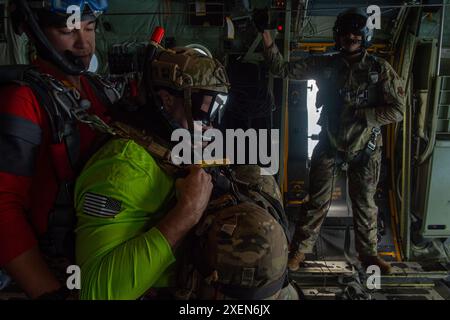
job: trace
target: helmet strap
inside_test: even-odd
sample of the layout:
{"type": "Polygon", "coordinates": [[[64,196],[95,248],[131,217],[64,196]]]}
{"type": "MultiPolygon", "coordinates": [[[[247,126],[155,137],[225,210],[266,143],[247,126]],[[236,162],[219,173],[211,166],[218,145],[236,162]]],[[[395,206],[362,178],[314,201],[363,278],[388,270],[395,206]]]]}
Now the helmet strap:
{"type": "Polygon", "coordinates": [[[188,87],[184,89],[184,107],[187,120],[188,126],[189,131],[192,133],[194,132],[194,125],[192,109],[192,102],[191,98],[192,94],[192,90],[191,87],[188,87]]]}
{"type": "MultiPolygon", "coordinates": [[[[363,46],[364,40],[361,40],[360,43],[360,48],[357,50],[353,52],[349,52],[345,50],[344,49],[342,44],[338,39],[341,37],[338,34],[336,41],[338,43],[337,48],[344,56],[355,56],[359,54],[363,54],[364,50],[365,50],[363,46]]],[[[353,41],[355,40],[351,40],[349,41],[353,41]]]]}
{"type": "Polygon", "coordinates": [[[78,67],[86,69],[88,68],[88,66],[86,67],[80,58],[74,55],[72,51],[68,50],[67,49],[64,53],[64,56],[69,62],[78,67]]]}
{"type": "Polygon", "coordinates": [[[345,50],[341,47],[339,48],[341,49],[339,49],[342,54],[346,56],[351,56],[362,55],[364,52],[364,48],[362,47],[356,51],[352,52],[349,52],[345,50]]]}

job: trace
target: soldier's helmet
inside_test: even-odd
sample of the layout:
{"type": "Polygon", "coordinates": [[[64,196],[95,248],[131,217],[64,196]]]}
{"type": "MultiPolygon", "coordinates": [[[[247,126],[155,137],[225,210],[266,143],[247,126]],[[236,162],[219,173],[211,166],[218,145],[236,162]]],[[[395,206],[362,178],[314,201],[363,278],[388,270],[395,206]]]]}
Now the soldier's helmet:
{"type": "Polygon", "coordinates": [[[194,121],[200,121],[206,124],[215,123],[220,123],[224,113],[228,95],[228,90],[230,86],[228,77],[224,66],[217,60],[204,54],[193,48],[182,47],[161,51],[151,65],[151,78],[153,89],[164,88],[169,89],[173,93],[184,97],[186,115],[194,121]],[[204,95],[212,97],[209,107],[202,106],[202,103],[204,95]]]}
{"type": "Polygon", "coordinates": [[[362,47],[366,48],[370,47],[373,40],[374,33],[373,29],[367,26],[367,22],[369,18],[368,14],[361,8],[351,8],[343,12],[338,16],[333,29],[334,40],[335,40],[337,49],[341,49],[339,42],[340,42],[339,38],[341,35],[345,35],[351,33],[355,35],[362,35],[362,47]]]}
{"type": "Polygon", "coordinates": [[[288,245],[286,236],[280,224],[263,208],[251,202],[244,202],[237,205],[228,207],[212,214],[208,214],[197,230],[197,234],[201,233],[194,245],[194,251],[196,267],[202,278],[198,295],[198,299],[243,299],[252,300],[277,299],[285,283],[287,274],[288,245]]]}

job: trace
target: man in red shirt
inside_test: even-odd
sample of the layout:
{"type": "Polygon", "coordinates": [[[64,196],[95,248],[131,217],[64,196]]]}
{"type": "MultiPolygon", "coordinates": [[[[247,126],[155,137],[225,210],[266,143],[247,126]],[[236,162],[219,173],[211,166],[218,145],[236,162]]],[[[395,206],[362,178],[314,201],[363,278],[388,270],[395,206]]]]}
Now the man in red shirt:
{"type": "MultiPolygon", "coordinates": [[[[0,265],[21,287],[30,298],[51,297],[63,292],[66,284],[59,281],[43,257],[48,254],[39,249],[40,242],[49,231],[49,222],[55,209],[55,205],[61,194],[72,195],[69,189],[64,190],[74,178],[75,168],[90,151],[97,134],[85,124],[77,123],[70,111],[63,118],[66,97],[78,107],[83,105],[89,114],[94,114],[105,120],[106,104],[113,101],[106,99],[107,94],[101,95],[99,90],[104,82],[97,82],[98,86],[93,85],[92,77],[85,72],[95,51],[95,27],[97,15],[107,9],[107,1],[78,1],[82,13],[81,28],[69,29],[67,23],[68,16],[63,7],[51,7],[56,4],[49,1],[13,0],[12,16],[17,30],[25,32],[37,49],[38,57],[33,63],[40,75],[48,74],[40,87],[53,88],[48,96],[49,100],[45,107],[42,99],[31,86],[16,84],[3,85],[0,89],[0,265]],[[62,119],[71,119],[74,124],[72,130],[67,129],[67,123],[62,119]],[[48,106],[54,107],[56,111],[48,112],[48,106]]],[[[53,243],[54,239],[46,240],[53,243]]]]}

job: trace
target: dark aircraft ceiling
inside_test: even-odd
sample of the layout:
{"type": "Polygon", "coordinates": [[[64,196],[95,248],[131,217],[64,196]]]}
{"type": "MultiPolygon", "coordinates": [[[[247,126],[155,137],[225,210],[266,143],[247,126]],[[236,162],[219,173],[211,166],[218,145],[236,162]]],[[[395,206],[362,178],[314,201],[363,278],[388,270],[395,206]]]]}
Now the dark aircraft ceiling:
{"type": "MultiPolygon", "coordinates": [[[[335,17],[340,12],[346,8],[355,7],[366,7],[370,5],[377,5],[381,7],[383,14],[387,14],[394,11],[403,5],[406,1],[391,1],[369,0],[371,1],[351,0],[338,1],[330,0],[313,0],[309,2],[309,14],[312,16],[331,16],[335,17]]],[[[436,0],[431,0],[427,1],[422,1],[424,6],[426,6],[431,10],[442,4],[442,1],[436,0]]],[[[412,3],[415,1],[408,1],[412,3]]]]}
{"type": "MultiPolygon", "coordinates": [[[[400,9],[405,3],[405,1],[388,1],[372,0],[368,1],[356,0],[345,0],[341,1],[327,0],[311,0],[308,4],[307,16],[303,36],[308,41],[332,41],[332,30],[336,16],[346,9],[353,7],[360,7],[365,8],[371,5],[376,5],[380,6],[382,15],[382,29],[375,32],[375,36],[376,42],[383,42],[387,40],[392,36],[391,32],[395,21],[400,11],[400,9]]],[[[423,31],[426,36],[435,36],[438,32],[439,14],[435,14],[441,7],[443,1],[435,0],[422,1],[423,12],[435,13],[428,16],[424,22],[423,31]]],[[[297,1],[293,1],[294,7],[294,11],[297,1]]]]}

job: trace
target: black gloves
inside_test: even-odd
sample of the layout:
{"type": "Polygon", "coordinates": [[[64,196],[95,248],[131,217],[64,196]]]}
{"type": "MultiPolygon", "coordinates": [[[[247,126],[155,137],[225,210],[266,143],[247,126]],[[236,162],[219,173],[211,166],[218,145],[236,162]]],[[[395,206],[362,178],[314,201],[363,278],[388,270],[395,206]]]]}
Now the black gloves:
{"type": "Polygon", "coordinates": [[[270,29],[269,18],[269,12],[267,6],[266,8],[260,9],[254,9],[253,12],[253,21],[258,31],[262,33],[265,29],[266,30],[270,29]]]}

